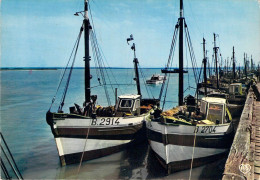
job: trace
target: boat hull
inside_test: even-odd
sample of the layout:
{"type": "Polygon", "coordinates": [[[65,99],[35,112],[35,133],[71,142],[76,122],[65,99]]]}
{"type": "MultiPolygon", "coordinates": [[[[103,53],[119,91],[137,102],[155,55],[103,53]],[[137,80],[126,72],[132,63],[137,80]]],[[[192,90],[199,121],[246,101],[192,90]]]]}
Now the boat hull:
{"type": "MultiPolygon", "coordinates": [[[[161,69],[161,72],[164,73],[179,73],[179,69],[172,69],[174,70],[168,69],[161,69]]],[[[183,73],[188,73],[188,71],[187,70],[183,70],[183,73]]]]}
{"type": "Polygon", "coordinates": [[[170,173],[191,168],[191,163],[193,158],[192,168],[203,165],[213,161],[227,154],[230,146],[231,146],[233,134],[230,128],[229,124],[219,125],[205,125],[201,126],[183,125],[169,125],[154,121],[147,121],[147,134],[148,140],[152,150],[154,151],[159,161],[169,174],[170,173]]]}
{"type": "Polygon", "coordinates": [[[82,116],[67,114],[51,113],[47,114],[47,123],[51,126],[52,132],[54,136],[58,151],[60,159],[62,166],[70,164],[78,163],[82,160],[83,161],[99,158],[108,155],[118,152],[130,145],[142,142],[146,139],[145,130],[145,125],[144,120],[149,115],[134,117],[103,117],[89,118],[82,116]]]}
{"type": "Polygon", "coordinates": [[[161,84],[165,81],[163,80],[148,80],[147,79],[146,84],[161,84]]]}

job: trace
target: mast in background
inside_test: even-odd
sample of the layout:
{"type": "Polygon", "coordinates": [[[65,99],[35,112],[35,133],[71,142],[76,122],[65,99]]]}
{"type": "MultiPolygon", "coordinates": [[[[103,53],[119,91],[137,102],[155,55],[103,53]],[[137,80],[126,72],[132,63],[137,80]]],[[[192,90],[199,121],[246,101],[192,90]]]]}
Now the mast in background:
{"type": "Polygon", "coordinates": [[[214,34],[214,46],[213,51],[214,49],[215,59],[216,71],[217,85],[217,89],[219,89],[219,82],[218,69],[217,56],[217,52],[219,47],[216,47],[216,35],[214,32],[213,36],[214,34]]]}
{"type": "Polygon", "coordinates": [[[205,90],[204,95],[207,96],[207,76],[206,72],[207,68],[206,70],[207,64],[207,60],[205,52],[205,40],[203,37],[203,53],[204,59],[203,57],[204,71],[204,82],[205,90]]]}
{"type": "Polygon", "coordinates": [[[235,58],[234,45],[233,47],[233,51],[232,55],[233,63],[233,78],[235,79],[236,78],[235,65],[235,58]]]}
{"type": "Polygon", "coordinates": [[[244,72],[247,80],[247,62],[246,53],[244,53],[244,72]]]}
{"type": "Polygon", "coordinates": [[[183,11],[183,0],[180,0],[180,10],[179,27],[179,106],[183,105],[183,94],[184,90],[183,75],[183,26],[184,22],[183,11]]]}
{"type": "Polygon", "coordinates": [[[254,62],[253,64],[252,54],[251,56],[251,73],[254,69],[254,62]]]}

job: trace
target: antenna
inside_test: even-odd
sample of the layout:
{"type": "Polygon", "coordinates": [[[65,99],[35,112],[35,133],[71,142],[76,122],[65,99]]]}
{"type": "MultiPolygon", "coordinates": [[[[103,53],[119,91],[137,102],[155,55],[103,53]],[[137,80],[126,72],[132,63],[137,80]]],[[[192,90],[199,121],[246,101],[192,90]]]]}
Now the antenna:
{"type": "MultiPolygon", "coordinates": [[[[139,63],[137,57],[136,59],[136,54],[135,49],[136,51],[135,47],[135,43],[133,43],[131,47],[131,48],[134,52],[134,61],[133,59],[135,71],[135,76],[134,80],[135,80],[137,85],[137,89],[138,95],[141,95],[140,81],[139,78],[138,63],[139,63]]],[[[128,39],[127,37],[127,43],[129,46],[129,41],[135,40],[134,39],[132,33],[128,39]]]]}
{"type": "Polygon", "coordinates": [[[127,43],[129,46],[129,41],[135,40],[134,39],[132,34],[131,33],[130,38],[127,38],[127,43]]]}

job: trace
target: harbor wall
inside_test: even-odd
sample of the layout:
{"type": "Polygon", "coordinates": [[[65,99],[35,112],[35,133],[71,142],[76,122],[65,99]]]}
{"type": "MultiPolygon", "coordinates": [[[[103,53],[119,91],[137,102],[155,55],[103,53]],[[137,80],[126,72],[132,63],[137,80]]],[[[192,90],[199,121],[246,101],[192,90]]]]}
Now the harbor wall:
{"type": "Polygon", "coordinates": [[[234,138],[233,143],[230,149],[229,155],[225,165],[225,169],[223,175],[222,180],[228,180],[233,179],[237,180],[254,179],[260,179],[258,168],[260,168],[256,165],[259,153],[257,152],[258,148],[258,142],[260,143],[260,139],[258,140],[258,135],[260,137],[260,114],[256,113],[260,111],[260,103],[258,109],[259,98],[260,83],[251,86],[249,90],[243,111],[241,115],[238,127],[234,138]],[[259,122],[259,127],[257,123],[257,122],[259,122]]]}

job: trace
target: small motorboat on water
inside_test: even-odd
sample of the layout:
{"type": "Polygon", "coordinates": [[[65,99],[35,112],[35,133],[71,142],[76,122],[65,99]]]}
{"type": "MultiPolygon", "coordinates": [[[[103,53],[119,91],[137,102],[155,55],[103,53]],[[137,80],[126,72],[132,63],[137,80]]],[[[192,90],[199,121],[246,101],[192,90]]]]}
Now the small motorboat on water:
{"type": "Polygon", "coordinates": [[[151,78],[148,80],[146,80],[146,83],[149,84],[162,84],[166,79],[166,77],[164,76],[162,76],[158,74],[153,74],[151,78]]]}

